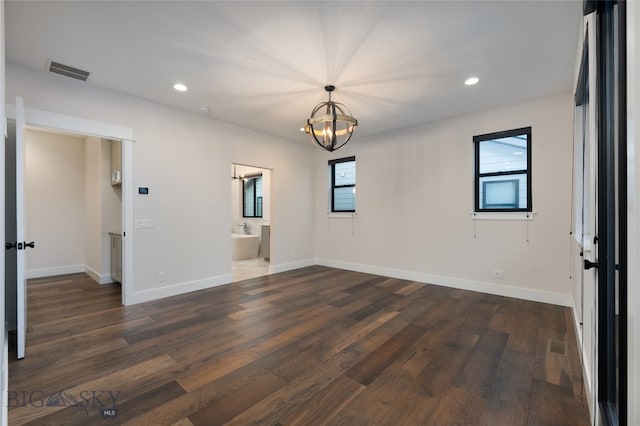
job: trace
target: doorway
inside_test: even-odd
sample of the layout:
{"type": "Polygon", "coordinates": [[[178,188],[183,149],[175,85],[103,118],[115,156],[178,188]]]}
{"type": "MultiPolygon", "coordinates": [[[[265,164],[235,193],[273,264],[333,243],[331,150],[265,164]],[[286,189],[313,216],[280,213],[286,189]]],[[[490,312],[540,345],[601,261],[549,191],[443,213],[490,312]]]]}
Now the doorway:
{"type": "MultiPolygon", "coordinates": [[[[123,305],[133,300],[133,290],[130,284],[133,272],[133,198],[132,165],[133,145],[132,130],[124,127],[72,117],[24,107],[22,99],[18,97],[15,105],[6,105],[6,118],[16,120],[16,142],[22,147],[15,163],[15,176],[20,185],[19,197],[21,202],[16,204],[14,214],[15,218],[24,218],[24,179],[24,134],[25,128],[47,130],[59,133],[73,134],[121,141],[122,171],[121,175],[122,183],[122,198],[121,209],[122,231],[122,285],[121,300],[123,305]]],[[[25,354],[25,340],[27,325],[25,292],[26,268],[24,264],[24,250],[20,250],[17,262],[16,298],[18,349],[18,358],[23,358],[25,354]]],[[[21,222],[18,227],[18,240],[27,239],[24,235],[24,227],[21,222]]],[[[12,207],[5,206],[7,216],[12,215],[12,207]]],[[[18,244],[17,250],[19,251],[26,242],[18,244]]]]}
{"type": "Polygon", "coordinates": [[[271,238],[271,169],[233,163],[231,167],[231,185],[230,189],[231,197],[231,269],[233,282],[240,281],[269,274],[271,238]]]}
{"type": "Polygon", "coordinates": [[[87,273],[97,284],[119,283],[118,274],[111,271],[111,265],[121,264],[121,260],[111,259],[112,255],[117,256],[120,251],[112,249],[117,238],[122,235],[122,196],[121,181],[112,179],[112,169],[120,169],[116,165],[117,155],[112,155],[120,150],[120,142],[74,134],[54,133],[37,129],[27,129],[25,133],[25,180],[26,228],[31,239],[37,240],[38,248],[27,252],[27,278],[37,278],[81,272],[87,273]]]}

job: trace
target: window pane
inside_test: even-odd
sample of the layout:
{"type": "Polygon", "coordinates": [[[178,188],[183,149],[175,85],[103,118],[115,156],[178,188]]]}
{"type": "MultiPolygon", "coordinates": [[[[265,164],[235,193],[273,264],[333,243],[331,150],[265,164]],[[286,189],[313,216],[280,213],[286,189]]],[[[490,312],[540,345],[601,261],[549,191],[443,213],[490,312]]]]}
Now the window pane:
{"type": "Polygon", "coordinates": [[[355,185],[355,161],[351,161],[347,162],[337,163],[334,165],[335,169],[335,179],[334,186],[351,185],[355,185]]]}
{"type": "Polygon", "coordinates": [[[261,196],[256,198],[256,216],[258,217],[262,217],[263,215],[263,199],[261,196]]]}
{"type": "Polygon", "coordinates": [[[249,178],[243,181],[243,217],[262,217],[263,181],[261,176],[249,178]]]}
{"type": "Polygon", "coordinates": [[[262,178],[261,176],[253,179],[255,183],[256,191],[255,195],[257,196],[255,197],[262,197],[263,195],[263,191],[262,178]]]}
{"type": "Polygon", "coordinates": [[[345,187],[343,188],[334,188],[334,207],[333,211],[355,211],[355,187],[345,187]]]}
{"type": "Polygon", "coordinates": [[[254,217],[254,179],[249,179],[243,182],[244,192],[243,196],[244,204],[244,217],[254,217]]]}
{"type": "Polygon", "coordinates": [[[481,209],[507,209],[512,208],[525,209],[527,206],[527,174],[515,174],[506,176],[481,177],[479,186],[480,196],[480,200],[479,205],[481,209]]]}
{"type": "Polygon", "coordinates": [[[499,172],[523,170],[527,170],[527,135],[523,135],[483,141],[479,142],[480,156],[480,174],[499,172]]]}

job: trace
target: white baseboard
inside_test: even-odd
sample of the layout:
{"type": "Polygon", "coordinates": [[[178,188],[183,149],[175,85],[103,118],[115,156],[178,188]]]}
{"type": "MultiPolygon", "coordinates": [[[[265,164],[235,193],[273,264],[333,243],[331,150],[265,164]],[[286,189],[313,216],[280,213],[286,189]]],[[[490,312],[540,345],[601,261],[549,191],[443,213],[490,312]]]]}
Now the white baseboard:
{"type": "Polygon", "coordinates": [[[493,283],[425,273],[395,269],[371,265],[353,263],[321,258],[317,258],[315,263],[320,265],[390,277],[422,282],[442,286],[480,292],[490,294],[564,306],[568,307],[572,306],[571,295],[518,287],[493,283]]]}
{"type": "Polygon", "coordinates": [[[33,269],[27,270],[27,279],[69,274],[76,273],[80,273],[85,272],[85,265],[79,264],[81,265],[70,265],[54,267],[47,268],[33,269]]]}
{"type": "Polygon", "coordinates": [[[577,318],[577,311],[574,302],[572,306],[573,319],[574,327],[583,375],[583,385],[585,392],[591,421],[593,421],[595,415],[594,412],[594,403],[592,388],[592,384],[590,372],[592,371],[587,359],[583,351],[583,341],[582,328],[580,324],[579,318],[577,318]]]}
{"type": "Polygon", "coordinates": [[[289,263],[274,265],[269,265],[269,273],[272,274],[289,271],[292,270],[312,266],[318,263],[313,259],[307,259],[303,260],[289,263]]]}
{"type": "Polygon", "coordinates": [[[111,276],[111,274],[101,274],[96,271],[92,268],[87,265],[84,265],[84,272],[100,285],[105,284],[113,283],[114,282],[111,276]]]}
{"type": "Polygon", "coordinates": [[[210,288],[231,283],[232,281],[232,277],[230,273],[216,277],[212,277],[205,279],[182,283],[174,284],[159,288],[134,292],[131,301],[127,301],[127,304],[135,304],[159,299],[177,295],[210,288]]]}

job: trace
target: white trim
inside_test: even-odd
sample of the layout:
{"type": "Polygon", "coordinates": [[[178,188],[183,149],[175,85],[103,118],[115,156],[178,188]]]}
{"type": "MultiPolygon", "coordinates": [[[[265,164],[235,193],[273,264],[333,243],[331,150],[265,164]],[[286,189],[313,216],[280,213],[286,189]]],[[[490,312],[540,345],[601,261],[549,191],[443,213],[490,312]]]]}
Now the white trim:
{"type": "MultiPolygon", "coordinates": [[[[0,381],[0,392],[2,392],[2,405],[0,408],[0,425],[5,426],[8,424],[8,399],[9,381],[8,372],[9,368],[8,359],[8,334],[5,320],[6,316],[5,309],[5,255],[0,260],[0,279],[2,282],[2,291],[0,291],[0,317],[2,320],[3,352],[1,356],[2,362],[2,369],[0,381]]],[[[0,99],[0,114],[1,126],[6,140],[7,134],[7,123],[4,103],[5,95],[5,24],[4,1],[0,1],[0,58],[0,99]]],[[[0,200],[5,201],[5,145],[3,144],[0,150],[0,200]]],[[[0,240],[5,242],[5,207],[0,212],[0,240]]]]}
{"type": "Polygon", "coordinates": [[[97,283],[101,285],[113,283],[114,281],[110,274],[101,274],[96,271],[88,265],[84,265],[84,272],[88,275],[97,283]]]}
{"type": "MultiPolygon", "coordinates": [[[[15,153],[16,175],[15,179],[16,195],[15,209],[16,211],[16,240],[26,242],[25,195],[26,184],[25,161],[26,156],[25,135],[25,128],[26,124],[23,100],[21,97],[16,97],[16,136],[15,153]]],[[[26,254],[25,250],[17,250],[17,257],[16,277],[17,281],[17,323],[16,327],[17,335],[17,359],[23,359],[26,351],[27,304],[26,293],[26,254]]]]}
{"type": "Polygon", "coordinates": [[[627,401],[628,425],[640,425],[640,356],[640,289],[637,284],[640,280],[640,265],[638,261],[640,254],[640,223],[638,219],[640,212],[640,2],[630,1],[626,3],[627,9],[627,151],[627,179],[628,183],[627,202],[628,225],[627,282],[627,326],[627,368],[627,401]]]}
{"type": "Polygon", "coordinates": [[[471,218],[473,220],[493,220],[516,221],[533,221],[536,214],[536,212],[470,212],[471,218]]]}
{"type": "Polygon", "coordinates": [[[121,177],[123,181],[121,185],[122,191],[122,229],[123,233],[122,242],[122,305],[129,305],[133,303],[134,297],[134,235],[134,187],[133,164],[133,139],[122,139],[121,150],[122,148],[122,170],[121,177]]]}
{"type": "Polygon", "coordinates": [[[85,272],[85,265],[81,264],[75,265],[68,265],[52,267],[27,270],[27,277],[28,279],[45,277],[78,273],[82,273],[85,272]]]}
{"type": "MultiPolygon", "coordinates": [[[[0,425],[5,426],[8,424],[8,402],[9,380],[8,372],[9,368],[8,357],[8,334],[6,325],[3,325],[1,333],[3,337],[2,354],[0,355],[2,360],[2,368],[0,380],[0,392],[2,392],[2,405],[0,408],[0,425]]],[[[5,96],[5,14],[5,8],[4,1],[0,1],[0,111],[1,126],[6,140],[7,134],[7,123],[4,104],[5,96]]],[[[2,324],[5,324],[6,315],[5,310],[5,255],[0,260],[0,280],[2,280],[2,291],[0,291],[0,318],[2,318],[2,324]]],[[[3,144],[0,150],[0,200],[5,201],[5,149],[3,144]]],[[[0,212],[0,240],[5,242],[5,207],[0,212]]]]}
{"type": "MultiPolygon", "coordinates": [[[[587,364],[587,359],[583,351],[583,331],[584,325],[579,325],[580,323],[579,318],[576,317],[577,312],[575,304],[576,302],[574,299],[574,305],[572,308],[572,314],[575,334],[576,336],[578,350],[581,363],[584,384],[583,387],[586,394],[586,401],[592,401],[594,397],[592,393],[591,378],[591,366],[587,364]]],[[[588,403],[588,408],[591,420],[593,417],[592,406],[588,403]]]]}
{"type": "Polygon", "coordinates": [[[219,276],[188,282],[174,284],[159,288],[134,292],[131,299],[127,301],[128,305],[157,300],[163,298],[180,295],[195,291],[203,290],[231,283],[232,279],[231,273],[219,276]]]}
{"type": "Polygon", "coordinates": [[[357,212],[327,212],[327,217],[330,218],[346,218],[350,219],[358,217],[357,216],[357,212]]]}
{"type": "Polygon", "coordinates": [[[269,274],[272,274],[284,272],[297,269],[306,267],[313,266],[318,263],[313,259],[308,259],[299,261],[269,266],[269,274]]]}
{"type": "MultiPolygon", "coordinates": [[[[133,190],[134,186],[133,179],[133,130],[126,127],[79,118],[31,108],[24,108],[27,125],[35,127],[86,135],[109,139],[122,140],[122,196],[123,251],[122,304],[127,305],[132,303],[133,298],[133,257],[134,251],[133,234],[133,190]]],[[[16,105],[6,105],[7,116],[16,115],[16,105]]]]}
{"type": "Polygon", "coordinates": [[[571,307],[571,296],[566,294],[537,290],[466,279],[432,274],[419,272],[395,269],[371,265],[359,264],[328,259],[320,258],[316,258],[316,264],[320,265],[395,278],[417,281],[447,287],[473,291],[502,296],[558,305],[562,306],[571,307]]]}
{"type": "MultiPolygon", "coordinates": [[[[31,108],[25,106],[24,110],[26,125],[34,125],[37,127],[56,131],[60,131],[99,137],[106,137],[119,140],[124,139],[133,140],[133,133],[132,129],[116,125],[89,120],[31,108]]],[[[8,104],[6,107],[6,117],[15,119],[16,111],[15,105],[8,104]]]]}

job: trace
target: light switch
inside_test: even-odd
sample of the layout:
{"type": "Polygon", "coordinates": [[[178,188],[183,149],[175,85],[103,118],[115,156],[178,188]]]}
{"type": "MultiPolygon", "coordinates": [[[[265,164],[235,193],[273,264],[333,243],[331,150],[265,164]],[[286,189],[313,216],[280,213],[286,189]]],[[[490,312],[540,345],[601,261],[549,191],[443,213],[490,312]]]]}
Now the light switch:
{"type": "Polygon", "coordinates": [[[136,228],[139,229],[153,229],[154,227],[154,219],[152,218],[147,218],[145,219],[137,219],[136,222],[136,228]]]}

